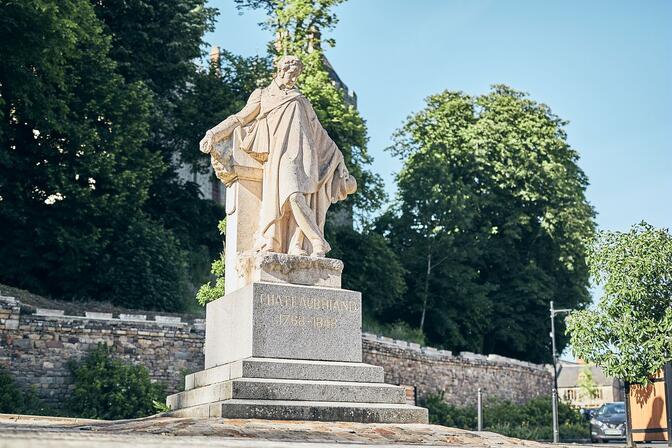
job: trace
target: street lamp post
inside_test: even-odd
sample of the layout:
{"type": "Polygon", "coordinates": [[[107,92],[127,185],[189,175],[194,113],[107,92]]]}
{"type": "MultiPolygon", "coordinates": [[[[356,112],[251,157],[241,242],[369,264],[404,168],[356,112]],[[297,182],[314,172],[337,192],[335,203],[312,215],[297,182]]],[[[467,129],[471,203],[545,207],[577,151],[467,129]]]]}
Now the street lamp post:
{"type": "Polygon", "coordinates": [[[559,443],[558,404],[558,394],[557,371],[557,364],[558,358],[556,350],[555,327],[554,319],[557,314],[568,313],[572,311],[571,309],[555,309],[552,300],[550,303],[550,308],[551,330],[550,335],[552,343],[552,357],[553,363],[554,381],[552,395],[552,405],[553,427],[553,443],[559,443]]]}

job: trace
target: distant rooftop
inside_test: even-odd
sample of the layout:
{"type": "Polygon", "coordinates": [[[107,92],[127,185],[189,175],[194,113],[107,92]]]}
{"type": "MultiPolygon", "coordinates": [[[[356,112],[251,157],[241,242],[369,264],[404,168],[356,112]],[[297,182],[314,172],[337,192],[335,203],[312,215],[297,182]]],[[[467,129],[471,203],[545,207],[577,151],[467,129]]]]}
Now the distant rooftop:
{"type": "Polygon", "coordinates": [[[558,372],[558,388],[569,388],[576,387],[581,373],[585,368],[589,368],[592,374],[594,382],[599,386],[611,386],[614,382],[614,378],[607,376],[600,367],[594,366],[587,366],[586,364],[570,363],[563,362],[559,365],[558,372]]]}
{"type": "Polygon", "coordinates": [[[336,86],[340,88],[344,93],[344,97],[347,104],[353,106],[356,110],[357,106],[357,96],[356,92],[352,90],[345,84],[337,73],[332,65],[326,56],[323,56],[325,66],[329,74],[329,76],[336,86]]]}

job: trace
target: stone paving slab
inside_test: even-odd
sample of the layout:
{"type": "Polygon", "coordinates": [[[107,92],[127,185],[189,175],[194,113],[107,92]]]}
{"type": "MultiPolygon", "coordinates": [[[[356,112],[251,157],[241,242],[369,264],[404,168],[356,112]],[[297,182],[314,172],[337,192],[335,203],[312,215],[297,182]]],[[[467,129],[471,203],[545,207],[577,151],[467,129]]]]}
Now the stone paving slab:
{"type": "Polygon", "coordinates": [[[181,448],[286,448],[341,447],[345,446],[362,447],[393,446],[397,447],[432,446],[506,448],[510,447],[523,448],[578,447],[578,445],[553,445],[515,439],[488,432],[479,433],[436,425],[416,424],[367,424],[330,422],[282,421],[213,418],[209,419],[175,418],[156,416],[143,419],[115,421],[30,417],[0,414],[0,448],[110,448],[114,447],[181,448]]]}

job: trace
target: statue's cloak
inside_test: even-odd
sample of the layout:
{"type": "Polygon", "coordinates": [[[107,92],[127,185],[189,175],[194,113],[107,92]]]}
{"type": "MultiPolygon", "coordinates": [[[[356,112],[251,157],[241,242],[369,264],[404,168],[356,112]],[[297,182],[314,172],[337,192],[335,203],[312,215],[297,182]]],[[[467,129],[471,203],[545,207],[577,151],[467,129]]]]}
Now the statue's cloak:
{"type": "Polygon", "coordinates": [[[254,90],[247,103],[260,104],[260,111],[256,119],[242,129],[241,149],[263,163],[263,192],[259,231],[262,239],[273,240],[274,250],[286,250],[288,241],[296,227],[289,209],[288,199],[294,193],[304,194],[320,228],[323,232],[327,209],[331,204],[346,197],[346,171],[341,152],[320,123],[309,101],[297,89],[281,90],[274,81],[267,88],[254,90]]]}

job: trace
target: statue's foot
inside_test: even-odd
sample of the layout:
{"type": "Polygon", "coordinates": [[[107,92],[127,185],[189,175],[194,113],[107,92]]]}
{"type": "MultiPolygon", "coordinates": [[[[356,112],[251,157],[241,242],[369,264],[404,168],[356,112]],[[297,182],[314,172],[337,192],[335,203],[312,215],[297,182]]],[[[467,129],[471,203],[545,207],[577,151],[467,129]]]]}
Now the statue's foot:
{"type": "Polygon", "coordinates": [[[260,253],[264,253],[273,252],[273,239],[264,238],[262,239],[258,239],[256,243],[256,248],[255,246],[256,251],[260,253]]]}
{"type": "Polygon", "coordinates": [[[297,247],[293,247],[288,251],[288,255],[308,256],[308,254],[307,250],[297,247]]]}
{"type": "Polygon", "coordinates": [[[312,246],[312,250],[311,257],[315,257],[324,258],[331,249],[330,244],[324,239],[311,242],[312,246]]]}

